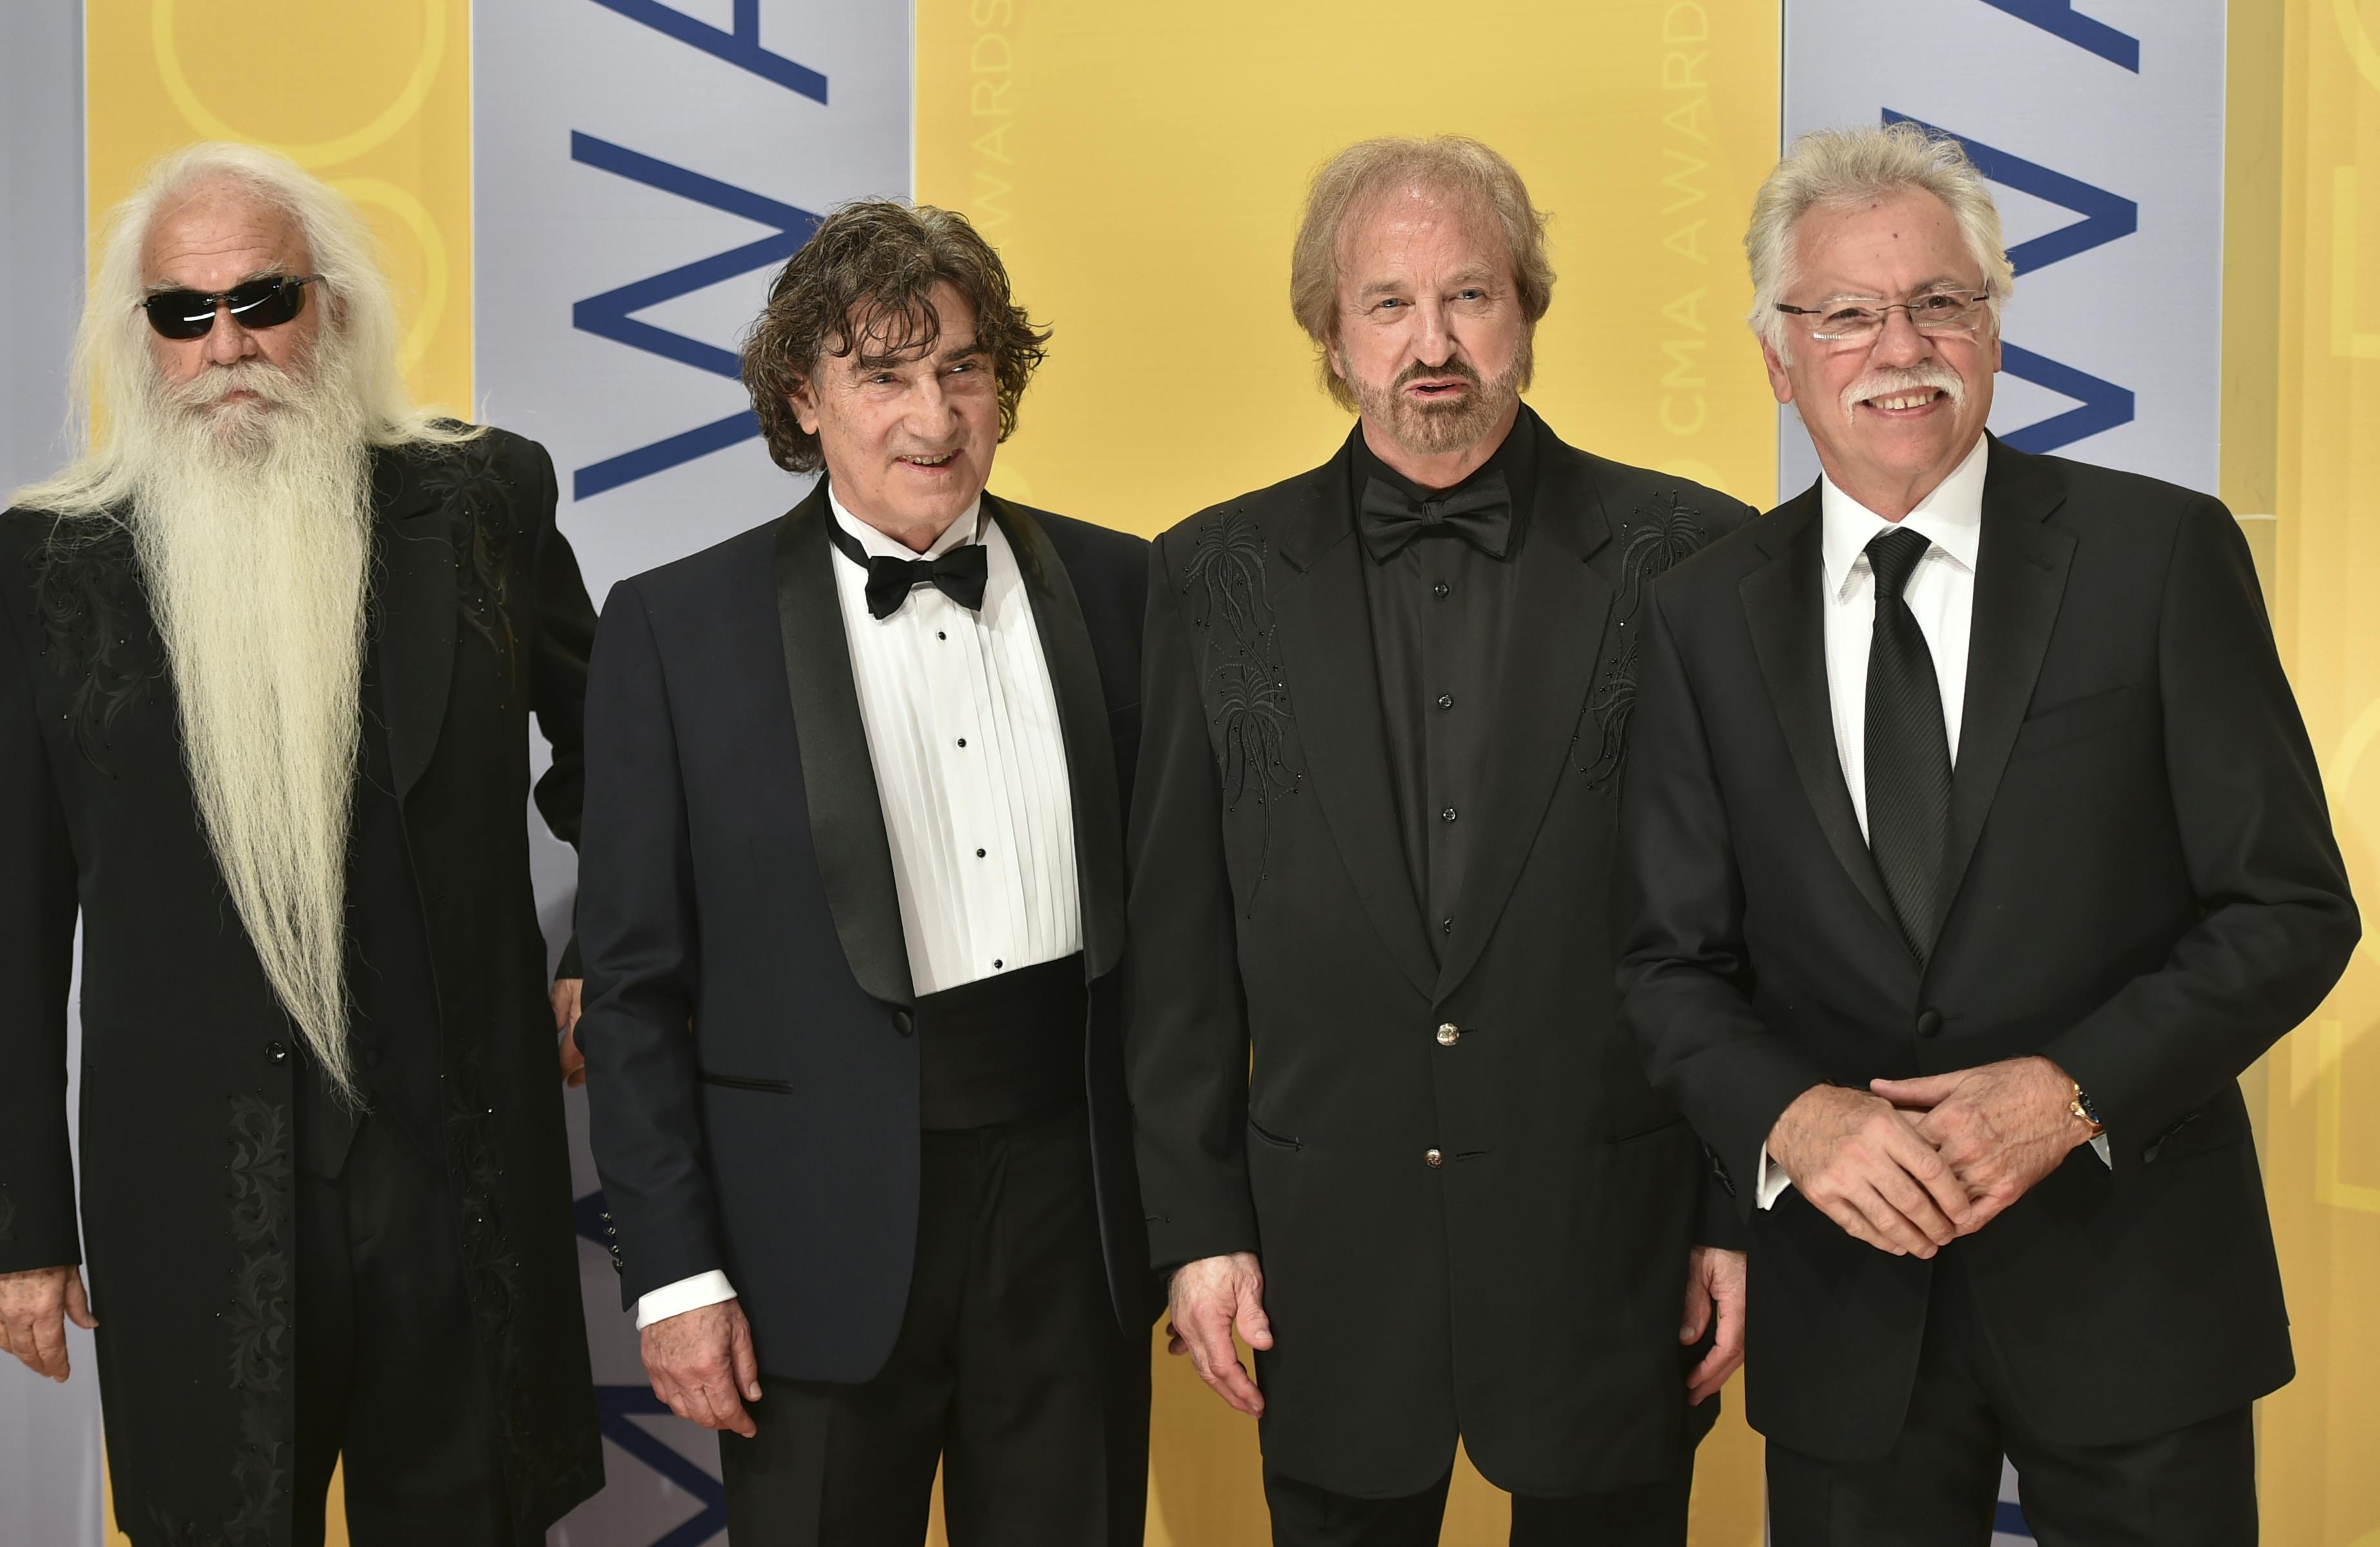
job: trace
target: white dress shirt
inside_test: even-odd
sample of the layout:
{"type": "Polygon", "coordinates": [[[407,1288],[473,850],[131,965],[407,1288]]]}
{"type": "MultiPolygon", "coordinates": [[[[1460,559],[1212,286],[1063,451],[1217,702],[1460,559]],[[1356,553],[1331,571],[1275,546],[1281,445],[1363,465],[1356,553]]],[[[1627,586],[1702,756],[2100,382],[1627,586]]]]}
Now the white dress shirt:
{"type": "MultiPolygon", "coordinates": [[[[1864,836],[1868,828],[1864,770],[1864,712],[1876,589],[1865,548],[1878,534],[1896,530],[1916,530],[1930,542],[1904,585],[1903,598],[1924,635],[1935,668],[1950,758],[1955,770],[1960,744],[1988,447],[1982,436],[1958,466],[1898,523],[1887,521],[1821,476],[1821,564],[1826,594],[1824,644],[1831,715],[1840,763],[1864,836]]],[[[1791,1183],[1762,1149],[1757,1184],[1758,1207],[1768,1209],[1791,1183]]],[[[2093,1140],[2104,1161],[2107,1155],[2105,1137],[2093,1140]]]]}
{"type": "MultiPolygon", "coordinates": [[[[829,490],[831,517],[871,555],[929,559],[978,538],[987,550],[987,581],[981,609],[969,610],[929,585],[916,588],[899,609],[880,621],[871,615],[866,599],[867,570],[838,551],[831,555],[857,698],[886,830],[914,990],[921,996],[1073,954],[1083,949],[1070,780],[1056,695],[1017,557],[1000,526],[983,517],[979,502],[921,556],[852,516],[829,490]]],[[[638,1327],[735,1297],[725,1273],[713,1271],[663,1286],[638,1298],[638,1327]]]]}

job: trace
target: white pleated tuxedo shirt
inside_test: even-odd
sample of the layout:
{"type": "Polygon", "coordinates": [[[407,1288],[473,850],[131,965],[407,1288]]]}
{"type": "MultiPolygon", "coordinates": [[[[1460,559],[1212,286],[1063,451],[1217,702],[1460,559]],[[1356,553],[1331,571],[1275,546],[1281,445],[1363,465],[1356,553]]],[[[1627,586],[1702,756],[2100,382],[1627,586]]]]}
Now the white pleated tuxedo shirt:
{"type": "MultiPolygon", "coordinates": [[[[1961,725],[1989,442],[1982,435],[1962,461],[1900,522],[1888,522],[1821,476],[1821,561],[1825,589],[1825,655],[1833,728],[1840,763],[1864,835],[1869,831],[1864,773],[1864,713],[1876,591],[1866,547],[1881,532],[1910,529],[1930,542],[1904,586],[1903,598],[1925,637],[1936,671],[1949,754],[1955,770],[1961,725]]],[[[1763,1148],[1755,1192],[1759,1208],[1770,1209],[1791,1183],[1763,1148]]],[[[2091,1141],[2104,1162],[2109,1157],[2104,1135],[2091,1141]]]]}
{"type": "MultiPolygon", "coordinates": [[[[883,620],[872,617],[866,598],[867,570],[838,551],[831,554],[855,685],[887,834],[914,990],[920,996],[1076,953],[1083,948],[1070,779],[1056,695],[1018,560],[1004,532],[976,505],[921,556],[852,516],[828,490],[831,517],[871,555],[929,559],[979,539],[987,551],[987,581],[981,609],[972,612],[930,585],[915,588],[900,608],[883,620]]],[[[712,1271],[655,1289],[638,1301],[638,1327],[735,1297],[726,1274],[712,1271]]]]}

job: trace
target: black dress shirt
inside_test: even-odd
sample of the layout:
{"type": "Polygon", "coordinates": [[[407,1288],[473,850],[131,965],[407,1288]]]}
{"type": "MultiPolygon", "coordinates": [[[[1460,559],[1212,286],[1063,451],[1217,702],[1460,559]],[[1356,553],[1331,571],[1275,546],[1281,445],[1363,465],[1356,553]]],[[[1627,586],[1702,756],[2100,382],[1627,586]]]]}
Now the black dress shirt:
{"type": "Polygon", "coordinates": [[[1485,812],[1476,806],[1488,786],[1494,721],[1518,566],[1526,540],[1526,518],[1534,494],[1535,416],[1524,407],[1500,446],[1454,491],[1427,490],[1391,469],[1366,444],[1360,424],[1352,434],[1351,494],[1360,511],[1366,482],[1377,479],[1417,500],[1468,488],[1500,471],[1512,495],[1512,523],[1504,558],[1492,557],[1450,529],[1427,530],[1382,562],[1366,557],[1364,569],[1391,774],[1407,869],[1428,923],[1432,948],[1442,953],[1485,812]]]}

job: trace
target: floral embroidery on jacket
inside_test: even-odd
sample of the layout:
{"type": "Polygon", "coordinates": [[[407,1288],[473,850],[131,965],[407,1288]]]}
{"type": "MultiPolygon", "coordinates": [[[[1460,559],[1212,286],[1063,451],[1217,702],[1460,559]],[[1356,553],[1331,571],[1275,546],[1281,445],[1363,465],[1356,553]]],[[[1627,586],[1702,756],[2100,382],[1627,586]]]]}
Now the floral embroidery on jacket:
{"type": "Polygon", "coordinates": [[[291,1442],[283,1430],[289,1409],[285,1387],[295,1353],[289,1264],[285,1244],[293,1210],[290,1120],[286,1107],[249,1094],[231,1098],[228,1174],[232,1234],[237,1253],[226,1321],[231,1339],[228,1381],[235,1395],[238,1431],[233,1446],[233,1474],[238,1503],[223,1525],[222,1541],[231,1547],[267,1543],[287,1502],[291,1482],[291,1442]]]}
{"type": "Polygon", "coordinates": [[[1642,613],[1654,580],[1702,546],[1706,535],[1699,511],[1682,503],[1677,490],[1649,500],[1621,530],[1621,586],[1613,609],[1612,646],[1600,667],[1572,744],[1585,744],[1580,769],[1593,789],[1609,787],[1624,767],[1627,726],[1635,702],[1638,640],[1642,613]]]}
{"type": "Polygon", "coordinates": [[[120,523],[94,520],[69,527],[62,520],[27,555],[34,573],[35,605],[55,668],[69,687],[68,713],[77,748],[94,767],[103,767],[103,754],[118,717],[136,695],[162,676],[163,652],[140,591],[130,534],[120,523]]]}
{"type": "Polygon", "coordinates": [[[1241,508],[1218,512],[1200,526],[1184,572],[1184,593],[1193,597],[1193,621],[1204,635],[1204,674],[1220,777],[1228,811],[1252,797],[1258,805],[1263,835],[1257,870],[1241,907],[1250,909],[1266,873],[1273,802],[1301,788],[1304,775],[1289,760],[1290,694],[1282,673],[1274,616],[1267,591],[1267,547],[1261,531],[1241,508]]]}

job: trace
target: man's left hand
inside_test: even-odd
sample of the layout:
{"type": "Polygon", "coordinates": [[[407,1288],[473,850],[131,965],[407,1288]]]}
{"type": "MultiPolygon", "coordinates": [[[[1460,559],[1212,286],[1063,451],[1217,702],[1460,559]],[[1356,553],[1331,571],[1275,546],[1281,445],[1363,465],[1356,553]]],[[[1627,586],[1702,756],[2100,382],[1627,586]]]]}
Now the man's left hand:
{"type": "Polygon", "coordinates": [[[1712,1347],[1686,1376],[1690,1405],[1696,1406],[1718,1392],[1744,1360],[1747,1270],[1744,1252],[1709,1247],[1694,1247],[1690,1251],[1684,1317],[1679,1336],[1682,1345],[1692,1345],[1702,1337],[1716,1309],[1718,1325],[1712,1347]]]}
{"type": "Polygon", "coordinates": [[[586,1081],[585,1058],[575,1035],[575,1029],[580,1017],[583,982],[582,979],[559,979],[553,983],[550,994],[559,1038],[559,1060],[561,1075],[565,1087],[582,1087],[586,1081]]]}
{"type": "Polygon", "coordinates": [[[2070,1151],[2093,1138],[2091,1127],[2073,1113],[2074,1081],[2053,1062],[2037,1054],[1912,1080],[1871,1080],[1871,1090],[1900,1108],[1925,1112],[1917,1124],[1919,1133],[1932,1143],[1975,1201],[1961,1234],[1973,1234],[2057,1168],[2070,1151]]]}

